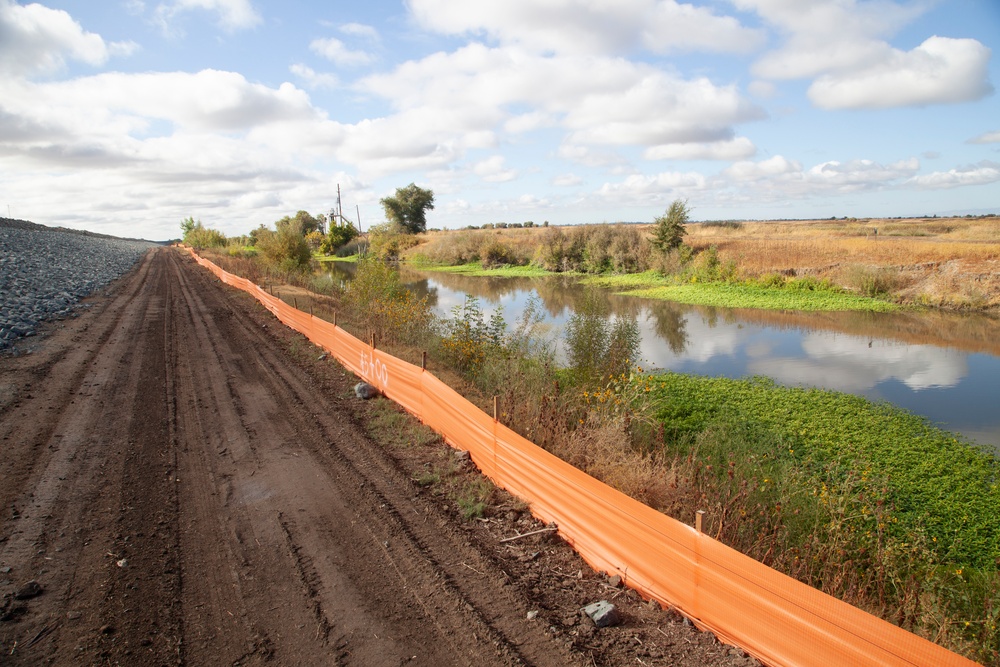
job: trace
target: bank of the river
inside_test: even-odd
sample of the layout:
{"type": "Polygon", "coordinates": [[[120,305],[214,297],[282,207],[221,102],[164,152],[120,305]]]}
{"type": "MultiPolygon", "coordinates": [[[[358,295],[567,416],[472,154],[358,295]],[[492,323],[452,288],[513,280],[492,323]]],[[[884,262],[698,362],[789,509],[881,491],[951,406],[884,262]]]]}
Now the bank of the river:
{"type": "MultiPolygon", "coordinates": [[[[669,301],[692,305],[773,310],[889,312],[899,310],[901,306],[885,300],[862,296],[813,281],[790,281],[777,288],[759,284],[715,281],[678,284],[676,280],[651,271],[638,274],[607,274],[594,276],[576,272],[555,272],[532,266],[518,266],[508,265],[485,269],[480,261],[453,266],[422,262],[406,262],[410,266],[425,271],[489,278],[537,278],[551,276],[571,277],[585,284],[608,289],[622,295],[669,301]]],[[[323,262],[340,261],[357,262],[357,255],[347,258],[323,258],[323,262]]]]}
{"type": "Polygon", "coordinates": [[[564,227],[435,231],[408,239],[402,258],[425,270],[446,270],[481,276],[512,275],[493,266],[515,267],[516,275],[541,275],[532,270],[539,268],[561,273],[582,272],[614,289],[644,288],[643,296],[692,304],[784,310],[854,310],[883,312],[899,305],[985,311],[1000,309],[1000,216],[985,216],[980,218],[869,220],[756,221],[688,224],[684,250],[668,257],[653,251],[647,241],[652,225],[585,225],[564,227]]]}

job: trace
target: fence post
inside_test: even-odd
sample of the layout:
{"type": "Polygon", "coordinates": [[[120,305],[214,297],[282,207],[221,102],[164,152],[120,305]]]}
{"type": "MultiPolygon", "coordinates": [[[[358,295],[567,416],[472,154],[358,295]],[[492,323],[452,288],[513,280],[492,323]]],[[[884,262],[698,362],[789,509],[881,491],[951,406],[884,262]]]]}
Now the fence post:
{"type": "Polygon", "coordinates": [[[696,531],[701,535],[703,531],[703,518],[705,514],[705,510],[697,510],[696,515],[695,525],[696,531]]]}
{"type": "Polygon", "coordinates": [[[427,354],[424,350],[421,354],[421,370],[424,371],[426,370],[427,354]]]}

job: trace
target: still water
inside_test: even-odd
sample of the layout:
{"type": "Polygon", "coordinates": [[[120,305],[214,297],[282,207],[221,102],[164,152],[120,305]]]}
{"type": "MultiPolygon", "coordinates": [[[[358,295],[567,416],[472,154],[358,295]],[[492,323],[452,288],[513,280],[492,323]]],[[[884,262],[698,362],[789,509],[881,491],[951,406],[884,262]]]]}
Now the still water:
{"type": "MultiPolygon", "coordinates": [[[[644,367],[701,375],[734,377],[762,375],[789,386],[809,386],[837,390],[889,402],[925,417],[933,423],[1000,452],[1000,318],[975,314],[967,315],[930,312],[893,314],[777,312],[690,306],[604,293],[614,317],[635,317],[641,331],[641,354],[644,367]]],[[[571,280],[555,277],[533,279],[513,278],[478,278],[404,269],[402,278],[415,293],[428,296],[437,314],[446,316],[469,296],[476,297],[485,315],[499,311],[510,326],[518,319],[530,298],[536,298],[544,311],[551,341],[559,351],[562,330],[584,290],[571,280]]]]}

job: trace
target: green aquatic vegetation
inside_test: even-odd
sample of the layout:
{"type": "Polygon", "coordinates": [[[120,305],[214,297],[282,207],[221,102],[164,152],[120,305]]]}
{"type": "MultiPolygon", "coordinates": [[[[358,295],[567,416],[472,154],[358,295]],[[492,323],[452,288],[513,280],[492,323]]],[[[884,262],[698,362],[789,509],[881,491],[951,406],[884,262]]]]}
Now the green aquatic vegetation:
{"type": "Polygon", "coordinates": [[[767,379],[708,378],[667,373],[650,376],[652,408],[663,429],[663,455],[672,460],[686,460],[693,470],[700,504],[708,508],[706,532],[777,569],[976,660],[994,665],[1000,653],[1000,496],[997,458],[962,438],[935,427],[922,418],[892,406],[833,391],[782,387],[767,379]]]}
{"type": "Polygon", "coordinates": [[[582,279],[583,283],[614,290],[619,294],[679,302],[694,305],[781,310],[822,311],[849,311],[888,312],[901,308],[896,304],[844,291],[827,282],[810,277],[790,279],[776,273],[756,280],[735,281],[706,281],[693,274],[685,280],[678,276],[664,276],[654,270],[634,274],[589,276],[582,279]]]}
{"type": "Polygon", "coordinates": [[[655,299],[660,299],[695,305],[778,310],[819,311],[857,311],[886,312],[897,310],[901,307],[888,302],[843,292],[809,289],[770,288],[750,284],[714,283],[701,283],[670,284],[629,291],[629,295],[655,299]]]}
{"type": "Polygon", "coordinates": [[[495,268],[484,268],[480,262],[472,262],[466,264],[454,266],[435,265],[428,263],[417,263],[416,266],[423,270],[434,271],[479,277],[542,277],[553,273],[533,266],[503,266],[495,268]]]}
{"type": "Polygon", "coordinates": [[[657,416],[670,433],[696,433],[722,418],[743,422],[777,435],[785,444],[771,455],[787,458],[817,483],[836,488],[852,473],[862,474],[870,493],[882,488],[896,512],[886,529],[900,537],[915,531],[925,532],[942,561],[968,567],[994,568],[1000,556],[1000,494],[997,459],[964,439],[935,427],[922,418],[885,403],[874,403],[860,397],[832,391],[779,386],[769,379],[757,378],[740,380],[689,376],[669,373],[657,377],[657,416]]]}

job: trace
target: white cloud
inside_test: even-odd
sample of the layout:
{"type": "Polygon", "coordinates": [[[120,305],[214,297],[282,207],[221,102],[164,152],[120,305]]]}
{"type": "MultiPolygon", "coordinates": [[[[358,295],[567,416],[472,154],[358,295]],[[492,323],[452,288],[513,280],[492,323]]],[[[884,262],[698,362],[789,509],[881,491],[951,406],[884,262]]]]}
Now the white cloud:
{"type": "Polygon", "coordinates": [[[342,67],[351,67],[367,65],[374,61],[374,56],[368,52],[350,49],[340,40],[331,37],[313,40],[310,44],[310,50],[342,67]]]}
{"type": "Polygon", "coordinates": [[[125,168],[129,178],[149,181],[196,182],[204,179],[225,184],[269,174],[278,180],[301,178],[301,167],[287,168],[287,151],[302,146],[316,146],[325,135],[334,146],[343,139],[343,130],[326,120],[310,104],[304,92],[287,83],[276,89],[250,83],[236,73],[207,70],[197,73],[105,74],[63,82],[45,83],[0,80],[3,126],[16,129],[9,133],[0,131],[0,159],[21,161],[13,164],[41,164],[47,172],[94,170],[125,168]]]}
{"type": "Polygon", "coordinates": [[[858,108],[884,108],[973,101],[988,95],[993,89],[988,80],[988,66],[991,51],[976,40],[932,37],[909,52],[894,50],[878,63],[856,71],[821,76],[809,87],[808,96],[819,107],[829,109],[858,108]]]}
{"type": "Polygon", "coordinates": [[[653,67],[620,59],[570,56],[546,57],[515,48],[492,48],[472,43],[452,53],[435,53],[421,60],[404,63],[391,72],[364,78],[358,85],[359,90],[385,98],[401,110],[443,115],[458,121],[451,126],[455,135],[467,131],[471,121],[477,130],[491,129],[503,124],[507,131],[518,132],[553,125],[566,131],[565,143],[578,148],[593,145],[623,146],[628,145],[653,146],[674,143],[731,141],[734,124],[762,117],[761,110],[741,96],[734,86],[717,86],[704,78],[688,81],[653,67]],[[486,128],[479,119],[488,119],[486,128]]]}
{"type": "Polygon", "coordinates": [[[885,58],[890,48],[883,38],[891,34],[921,13],[924,9],[918,5],[901,6],[887,0],[876,2],[860,2],[856,0],[819,1],[815,0],[790,1],[786,0],[732,0],[737,7],[746,11],[754,11],[786,37],[785,43],[777,49],[767,52],[755,62],[752,69],[756,76],[768,79],[790,79],[811,77],[832,71],[849,70],[874,64],[885,58]]]}
{"type": "Polygon", "coordinates": [[[880,341],[872,348],[870,339],[829,333],[810,333],[803,338],[802,347],[807,356],[803,359],[772,359],[767,362],[756,361],[749,370],[771,376],[780,382],[791,384],[810,383],[809,378],[823,378],[824,385],[840,391],[858,392],[870,389],[887,380],[896,379],[914,390],[953,386],[969,372],[964,357],[949,350],[927,346],[906,346],[880,341]]]}
{"type": "Polygon", "coordinates": [[[683,50],[745,53],[759,46],[763,38],[762,32],[742,26],[732,17],[715,15],[709,9],[670,0],[599,0],[583,3],[565,1],[541,2],[534,0],[482,0],[473,4],[462,0],[407,0],[408,9],[422,26],[442,33],[456,35],[486,35],[502,44],[520,46],[535,53],[582,54],[611,54],[635,51],[637,46],[659,53],[683,50]]]}
{"type": "Polygon", "coordinates": [[[249,0],[176,0],[172,2],[159,4],[154,11],[154,20],[166,31],[174,30],[174,21],[180,15],[195,10],[200,10],[217,14],[218,24],[225,30],[231,32],[252,28],[261,23],[262,19],[249,0]]]}
{"type": "Polygon", "coordinates": [[[704,143],[688,143],[670,144],[650,147],[643,153],[643,157],[649,160],[742,160],[753,156],[756,152],[756,148],[752,142],[745,137],[738,137],[732,140],[704,143]]]}
{"type": "Polygon", "coordinates": [[[378,31],[374,27],[369,25],[351,22],[341,25],[338,29],[343,33],[349,35],[366,39],[373,41],[378,41],[379,37],[378,31]]]}
{"type": "Polygon", "coordinates": [[[473,172],[487,182],[505,182],[513,180],[517,177],[518,173],[516,169],[509,169],[505,167],[505,158],[500,155],[494,155],[473,165],[473,172]]]}
{"type": "Polygon", "coordinates": [[[542,111],[532,111],[515,116],[511,118],[504,123],[504,129],[513,134],[519,134],[535,130],[556,126],[558,123],[558,117],[554,114],[542,111]]]}
{"type": "Polygon", "coordinates": [[[133,42],[119,42],[108,45],[99,35],[86,31],[66,11],[50,9],[37,3],[23,6],[7,0],[0,0],[0,72],[15,76],[28,76],[39,73],[50,73],[65,67],[66,57],[94,66],[104,65],[112,55],[130,55],[138,46],[133,42]]]}
{"type": "Polygon", "coordinates": [[[567,173],[559,175],[552,179],[552,184],[561,187],[570,187],[580,185],[584,180],[580,177],[572,173],[567,173]]]}
{"type": "Polygon", "coordinates": [[[886,39],[926,10],[929,3],[902,5],[890,1],[874,2],[843,0],[836,2],[788,2],[784,0],[733,0],[738,8],[755,11],[787,37],[779,48],[763,54],[752,66],[753,75],[765,79],[789,79],[814,78],[807,94],[813,103],[824,109],[883,108],[964,102],[979,99],[993,91],[988,79],[989,49],[976,40],[933,36],[908,52],[895,48],[886,39]]]}
{"type": "Polygon", "coordinates": [[[982,185],[1000,182],[1000,163],[989,161],[983,161],[977,164],[953,169],[946,172],[938,172],[914,177],[909,183],[918,187],[928,189],[945,189],[973,185],[982,185]]]}
{"type": "Polygon", "coordinates": [[[723,170],[713,182],[716,189],[745,194],[747,199],[757,201],[771,201],[807,198],[904,187],[908,180],[914,176],[921,165],[916,158],[901,160],[885,165],[866,159],[823,162],[805,170],[800,162],[779,155],[760,161],[740,161],[723,170]]]}
{"type": "Polygon", "coordinates": [[[651,175],[639,174],[632,175],[617,183],[604,183],[598,193],[603,198],[614,201],[634,202],[639,201],[647,203],[664,202],[698,191],[705,190],[707,180],[703,174],[696,172],[665,172],[651,175]]]}
{"type": "Polygon", "coordinates": [[[623,157],[617,153],[609,150],[596,150],[592,147],[568,144],[562,144],[556,153],[559,158],[571,161],[587,167],[596,168],[621,168],[625,161],[623,157]]]}
{"type": "Polygon", "coordinates": [[[853,160],[843,163],[836,161],[826,162],[812,167],[805,176],[807,181],[816,186],[826,189],[832,189],[842,193],[870,189],[885,184],[897,182],[916,173],[920,166],[918,159],[912,159],[900,161],[884,166],[868,159],[853,160]]]}
{"type": "Polygon", "coordinates": [[[967,143],[976,144],[1000,143],[1000,130],[988,132],[979,135],[971,139],[969,139],[967,143]]]}
{"type": "Polygon", "coordinates": [[[722,174],[734,182],[741,183],[753,182],[765,179],[791,175],[800,178],[802,174],[802,165],[798,162],[778,155],[758,162],[746,161],[738,162],[725,169],[722,174]]]}
{"type": "Polygon", "coordinates": [[[303,64],[298,63],[290,66],[289,71],[304,81],[307,87],[311,89],[321,89],[325,88],[329,89],[336,88],[339,82],[336,75],[328,73],[318,73],[311,68],[303,64]]]}
{"type": "Polygon", "coordinates": [[[748,85],[748,92],[755,97],[763,99],[769,99],[773,97],[777,94],[777,88],[771,81],[755,80],[748,85]]]}

